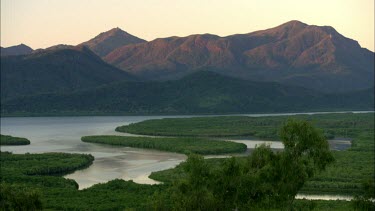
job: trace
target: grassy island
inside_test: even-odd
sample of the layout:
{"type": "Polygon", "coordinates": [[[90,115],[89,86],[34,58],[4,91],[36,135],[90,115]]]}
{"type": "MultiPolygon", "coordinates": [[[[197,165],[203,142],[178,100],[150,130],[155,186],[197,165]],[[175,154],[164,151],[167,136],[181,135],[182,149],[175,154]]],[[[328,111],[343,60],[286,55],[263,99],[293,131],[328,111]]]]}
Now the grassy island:
{"type": "Polygon", "coordinates": [[[15,137],[7,135],[2,135],[1,133],[0,144],[1,145],[29,145],[30,143],[30,141],[28,139],[19,137],[15,137]]]}
{"type": "Polygon", "coordinates": [[[63,178],[62,175],[90,166],[94,159],[92,155],[79,154],[57,153],[29,154],[14,154],[7,152],[1,152],[0,157],[0,170],[1,174],[0,181],[0,210],[125,210],[128,208],[133,208],[139,210],[144,210],[149,198],[154,192],[162,189],[162,186],[137,184],[131,181],[125,181],[117,179],[104,184],[98,184],[79,192],[77,183],[73,180],[63,178]]]}
{"type": "Polygon", "coordinates": [[[210,154],[220,154],[233,153],[244,152],[247,148],[245,144],[226,141],[213,140],[205,138],[185,137],[172,138],[172,137],[163,138],[143,137],[115,136],[86,136],[81,138],[82,141],[85,142],[105,144],[122,146],[139,148],[154,149],[158,150],[188,154],[192,153],[205,155],[210,154]]]}
{"type": "Polygon", "coordinates": [[[360,132],[364,130],[373,129],[373,113],[362,114],[344,113],[339,114],[300,115],[290,116],[251,117],[245,116],[230,116],[208,117],[178,118],[171,118],[148,120],[123,126],[117,127],[115,131],[135,134],[161,136],[192,136],[219,137],[248,136],[274,140],[278,138],[278,129],[290,118],[308,121],[317,127],[324,130],[324,134],[327,138],[331,139],[336,136],[341,137],[348,137],[352,138],[360,132]]]}

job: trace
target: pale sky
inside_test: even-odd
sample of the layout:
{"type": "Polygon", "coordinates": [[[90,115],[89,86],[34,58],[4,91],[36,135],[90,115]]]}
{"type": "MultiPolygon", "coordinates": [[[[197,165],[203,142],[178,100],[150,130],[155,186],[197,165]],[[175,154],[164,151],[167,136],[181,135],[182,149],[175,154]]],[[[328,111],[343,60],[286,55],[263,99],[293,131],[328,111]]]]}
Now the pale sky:
{"type": "Polygon", "coordinates": [[[156,38],[174,36],[186,36],[192,34],[210,33],[222,36],[241,33],[245,33],[270,28],[291,20],[298,20],[311,25],[328,25],[333,27],[340,33],[347,37],[357,40],[361,46],[374,51],[374,0],[1,0],[1,46],[6,47],[23,43],[35,49],[47,47],[58,44],[68,44],[75,45],[88,40],[100,33],[115,27],[119,27],[131,34],[149,41],[156,38]]]}

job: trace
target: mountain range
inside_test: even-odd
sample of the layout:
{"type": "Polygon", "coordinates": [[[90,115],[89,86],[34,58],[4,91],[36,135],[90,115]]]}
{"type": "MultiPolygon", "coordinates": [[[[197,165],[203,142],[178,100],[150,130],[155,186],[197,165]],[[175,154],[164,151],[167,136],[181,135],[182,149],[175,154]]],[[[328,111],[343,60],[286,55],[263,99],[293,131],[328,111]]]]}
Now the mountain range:
{"type": "Polygon", "coordinates": [[[25,55],[15,56],[7,56],[1,58],[1,97],[2,101],[7,99],[16,98],[22,96],[53,92],[67,92],[79,89],[91,88],[116,81],[125,80],[134,80],[133,76],[106,63],[99,57],[83,45],[82,47],[77,47],[65,49],[42,51],[25,55]]]}
{"type": "Polygon", "coordinates": [[[124,70],[147,80],[164,80],[175,79],[189,74],[203,68],[209,68],[213,71],[230,76],[245,79],[261,81],[272,81],[290,85],[296,85],[326,92],[331,92],[357,90],[370,87],[374,82],[374,53],[361,47],[357,42],[341,35],[332,27],[307,25],[298,21],[291,21],[274,28],[247,34],[240,34],[224,37],[208,34],[201,34],[184,37],[177,37],[161,38],[148,42],[137,44],[126,45],[116,49],[104,57],[105,61],[124,70]]]}
{"type": "Polygon", "coordinates": [[[33,49],[28,46],[24,44],[20,44],[20,45],[8,47],[4,48],[5,47],[0,47],[1,49],[1,56],[5,56],[20,55],[30,54],[33,50],[33,49]]]}
{"type": "Polygon", "coordinates": [[[91,109],[98,112],[147,113],[199,113],[232,112],[293,111],[305,108],[310,110],[364,108],[373,110],[373,99],[374,77],[374,53],[360,46],[356,41],[345,37],[329,26],[308,25],[298,21],[290,21],[274,28],[243,34],[239,34],[222,37],[210,34],[200,34],[183,37],[159,38],[148,42],[117,28],[102,33],[90,40],[75,46],[61,44],[44,49],[33,50],[25,45],[1,48],[1,96],[2,114],[22,112],[28,112],[73,111],[83,112],[91,109]],[[71,102],[81,96],[81,102],[71,102]],[[278,100],[278,105],[272,102],[278,100]],[[354,99],[358,105],[353,104],[354,99]]]}

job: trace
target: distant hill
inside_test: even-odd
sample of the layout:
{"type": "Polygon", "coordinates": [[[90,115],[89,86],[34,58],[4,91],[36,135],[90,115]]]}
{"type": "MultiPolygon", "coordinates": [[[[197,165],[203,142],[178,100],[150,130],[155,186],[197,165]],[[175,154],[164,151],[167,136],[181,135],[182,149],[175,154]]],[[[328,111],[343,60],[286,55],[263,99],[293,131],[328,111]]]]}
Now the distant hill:
{"type": "Polygon", "coordinates": [[[5,47],[1,47],[1,56],[5,56],[20,55],[24,55],[29,54],[34,50],[28,46],[24,44],[20,44],[20,45],[13,46],[4,48],[5,47]]]}
{"type": "Polygon", "coordinates": [[[34,50],[32,53],[41,53],[45,51],[53,51],[57,50],[70,49],[75,49],[76,47],[72,45],[60,44],[52,46],[51,46],[47,48],[43,49],[42,48],[34,50]]]}
{"type": "Polygon", "coordinates": [[[77,90],[73,92],[42,94],[3,101],[1,105],[1,114],[51,114],[55,115],[64,114],[164,114],[203,114],[273,112],[282,112],[342,110],[372,110],[374,105],[373,88],[366,90],[343,94],[325,94],[299,87],[287,86],[272,82],[256,82],[237,79],[224,76],[208,71],[200,71],[179,80],[162,82],[133,82],[123,81],[84,90],[77,90]]]}
{"type": "Polygon", "coordinates": [[[80,44],[79,46],[86,46],[92,50],[94,52],[101,57],[103,57],[117,48],[120,47],[130,44],[134,44],[146,42],[145,40],[141,39],[130,34],[118,28],[114,28],[106,32],[104,32],[100,34],[94,38],[90,40],[80,44]]]}
{"type": "Polygon", "coordinates": [[[126,73],[106,63],[99,57],[85,47],[78,47],[74,48],[57,50],[46,50],[36,53],[20,56],[1,57],[1,101],[25,95],[33,95],[41,93],[58,92],[66,92],[78,89],[90,88],[120,80],[131,80],[135,78],[126,73]]]}
{"type": "Polygon", "coordinates": [[[360,47],[357,41],[347,38],[340,34],[333,28],[329,26],[322,26],[308,25],[298,21],[291,21],[276,27],[247,34],[238,34],[224,37],[208,34],[191,35],[186,37],[173,37],[156,39],[152,41],[126,45],[115,49],[104,57],[107,62],[147,80],[160,80],[177,79],[203,68],[210,68],[216,72],[230,76],[255,81],[273,81],[285,84],[295,85],[326,92],[340,92],[358,90],[372,87],[374,83],[374,53],[366,49],[360,47]]]}

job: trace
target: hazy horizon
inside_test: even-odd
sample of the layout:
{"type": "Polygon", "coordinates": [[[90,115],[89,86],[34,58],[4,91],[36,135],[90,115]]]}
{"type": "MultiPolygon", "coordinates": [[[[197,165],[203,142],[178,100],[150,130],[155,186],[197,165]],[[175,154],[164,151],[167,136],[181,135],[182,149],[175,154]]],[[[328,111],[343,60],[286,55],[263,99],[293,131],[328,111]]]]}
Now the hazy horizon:
{"type": "Polygon", "coordinates": [[[137,37],[150,41],[157,38],[176,36],[187,36],[193,34],[202,34],[206,33],[224,36],[235,34],[242,34],[274,27],[292,20],[298,20],[310,25],[331,26],[344,36],[358,41],[361,46],[374,52],[374,2],[370,0],[357,1],[353,0],[335,0],[327,2],[320,0],[312,2],[303,2],[295,0],[288,0],[281,2],[261,1],[257,0],[247,1],[238,1],[230,3],[223,0],[217,1],[208,0],[204,1],[193,0],[188,2],[163,0],[159,1],[151,1],[147,4],[128,0],[110,0],[106,1],[94,0],[84,0],[76,1],[72,0],[60,1],[36,0],[1,0],[1,47],[7,47],[23,43],[35,49],[48,47],[59,44],[77,45],[94,37],[100,33],[118,27],[137,37]]]}

